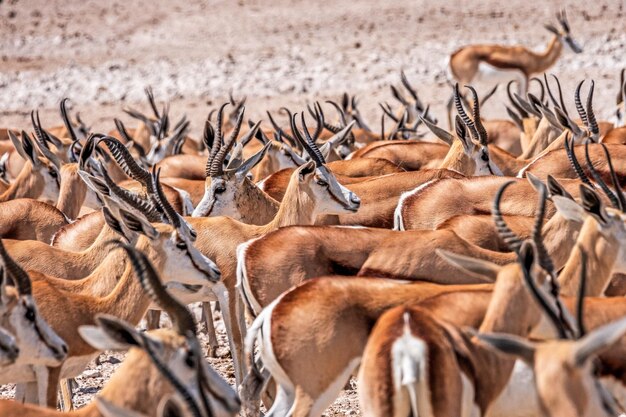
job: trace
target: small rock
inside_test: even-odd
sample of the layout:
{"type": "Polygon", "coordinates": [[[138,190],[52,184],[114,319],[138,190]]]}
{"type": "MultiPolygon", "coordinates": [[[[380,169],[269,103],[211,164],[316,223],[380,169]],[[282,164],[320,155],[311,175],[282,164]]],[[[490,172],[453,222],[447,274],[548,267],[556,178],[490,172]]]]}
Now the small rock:
{"type": "Polygon", "coordinates": [[[103,376],[99,370],[85,370],[82,375],[87,378],[95,378],[103,376]]]}

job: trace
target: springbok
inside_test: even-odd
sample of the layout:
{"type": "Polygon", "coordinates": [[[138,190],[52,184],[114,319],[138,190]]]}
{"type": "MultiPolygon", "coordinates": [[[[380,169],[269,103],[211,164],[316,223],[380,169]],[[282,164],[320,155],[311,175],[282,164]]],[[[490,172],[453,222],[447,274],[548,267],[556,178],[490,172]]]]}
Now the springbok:
{"type": "Polygon", "coordinates": [[[14,335],[17,348],[21,353],[13,364],[3,366],[0,370],[0,384],[10,383],[14,382],[21,377],[20,370],[25,370],[29,372],[34,367],[58,366],[66,359],[68,352],[68,346],[48,324],[40,313],[38,306],[34,300],[30,276],[8,255],[0,239],[0,258],[2,265],[0,276],[0,327],[9,330],[14,335]]]}
{"type": "MultiPolygon", "coordinates": [[[[502,211],[504,215],[516,215],[531,216],[536,209],[536,205],[526,199],[532,191],[532,184],[519,178],[491,177],[480,177],[476,178],[435,180],[402,195],[397,206],[394,217],[394,228],[400,230],[421,230],[436,229],[444,222],[455,216],[465,214],[481,214],[488,213],[490,209],[490,203],[502,184],[512,180],[516,182],[512,187],[514,191],[504,203],[502,211]]],[[[578,199],[580,179],[560,179],[559,182],[567,193],[578,199]]],[[[597,173],[599,178],[604,177],[611,180],[611,172],[608,161],[597,164],[608,168],[601,174],[597,173]]],[[[555,209],[548,207],[548,217],[552,216],[555,209]]],[[[547,180],[547,174],[543,173],[539,178],[547,180]]],[[[596,149],[605,156],[603,149],[596,149]]],[[[584,153],[584,147],[579,150],[584,153]]]]}
{"type": "MultiPolygon", "coordinates": [[[[413,303],[449,292],[449,297],[456,297],[455,292],[462,292],[455,301],[447,300],[441,304],[453,319],[466,317],[476,323],[476,314],[479,325],[491,297],[492,286],[488,285],[440,285],[421,282],[410,283],[362,277],[330,277],[310,280],[283,294],[262,311],[251,328],[246,344],[249,354],[255,335],[261,332],[263,363],[277,380],[278,384],[312,399],[303,403],[305,408],[319,402],[326,405],[314,408],[323,410],[339,391],[358,362],[373,322],[389,307],[413,303]],[[307,368],[303,363],[315,364],[315,368],[307,368]],[[456,305],[464,312],[449,308],[456,305]],[[323,302],[325,309],[319,309],[323,302]]],[[[623,215],[614,210],[602,209],[598,206],[599,199],[586,194],[590,199],[585,205],[589,207],[590,213],[584,214],[578,209],[561,204],[570,217],[577,216],[587,218],[586,222],[598,217],[601,211],[608,221],[603,229],[615,228],[619,236],[623,236],[624,220],[623,215]]],[[[594,296],[600,295],[610,277],[610,272],[597,274],[586,284],[594,296]]],[[[559,281],[564,291],[579,286],[579,266],[573,273],[561,274],[559,281]]],[[[591,252],[588,267],[596,271],[604,270],[604,257],[591,252]]],[[[276,406],[290,400],[288,394],[279,389],[276,406]]],[[[580,257],[574,251],[568,262],[580,264],[580,257]]],[[[498,266],[493,265],[481,271],[500,270],[498,266]]],[[[621,266],[621,261],[615,256],[615,260],[621,266]]],[[[596,248],[601,252],[602,244],[596,248]]]]}
{"type": "Polygon", "coordinates": [[[520,92],[527,92],[529,78],[533,75],[542,73],[554,65],[561,55],[564,43],[575,53],[581,53],[582,49],[572,36],[569,24],[565,12],[561,10],[556,17],[560,28],[550,24],[545,25],[546,29],[554,35],[544,53],[536,53],[522,46],[482,45],[472,45],[463,47],[453,53],[449,58],[448,68],[453,78],[461,83],[469,83],[475,81],[479,74],[502,73],[507,77],[516,76],[520,77],[520,92]]]}
{"type": "MultiPolygon", "coordinates": [[[[326,167],[317,147],[308,132],[304,122],[304,138],[297,128],[294,133],[312,159],[301,166],[293,173],[288,190],[273,220],[263,226],[249,225],[227,217],[185,218],[196,231],[198,236],[196,244],[199,250],[208,257],[215,260],[221,271],[228,295],[228,300],[225,293],[216,293],[207,300],[205,295],[200,294],[198,301],[215,301],[215,295],[219,299],[227,330],[231,349],[235,363],[237,382],[241,380],[242,372],[240,368],[242,354],[241,349],[243,343],[241,332],[246,330],[239,323],[243,317],[237,315],[237,305],[239,299],[235,290],[237,261],[236,250],[238,245],[248,240],[264,235],[281,227],[299,224],[312,224],[319,213],[332,213],[336,214],[356,212],[361,204],[357,195],[338,183],[334,176],[326,167]]],[[[215,140],[213,149],[209,158],[216,164],[221,164],[221,159],[233,144],[235,136],[231,136],[227,143],[221,144],[219,140],[215,140]]]]}
{"type": "MultiPolygon", "coordinates": [[[[484,315],[479,331],[496,331],[524,335],[530,325],[538,321],[540,312],[526,307],[534,301],[523,285],[523,276],[542,275],[543,271],[538,267],[537,256],[533,247],[525,242],[519,249],[518,262],[501,267],[483,268],[473,265],[476,271],[495,278],[493,293],[487,310],[461,307],[457,304],[450,305],[453,312],[441,312],[441,307],[446,300],[446,295],[409,306],[396,307],[383,314],[372,331],[365,348],[359,373],[359,398],[364,416],[394,415],[399,416],[420,415],[445,415],[466,416],[477,415],[474,406],[484,414],[486,403],[498,393],[493,388],[498,386],[502,374],[508,374],[513,364],[490,359],[477,348],[473,346],[467,335],[455,328],[452,324],[473,325],[473,314],[459,314],[461,310],[481,311],[484,315]],[[490,366],[479,366],[487,362],[490,366]]],[[[450,294],[452,300],[462,294],[450,294]]]]}
{"type": "MultiPolygon", "coordinates": [[[[96,314],[101,313],[114,314],[133,323],[137,323],[149,308],[150,300],[141,290],[140,286],[133,278],[131,269],[127,268],[111,293],[101,297],[61,292],[44,281],[33,283],[33,293],[44,316],[69,345],[68,357],[61,367],[48,368],[47,384],[42,384],[45,391],[38,391],[40,404],[55,404],[58,379],[72,377],[81,372],[97,352],[83,341],[77,333],[79,325],[92,323],[96,314]],[[134,301],[128,304],[129,299],[134,301]]],[[[194,279],[196,284],[205,283],[212,285],[219,281],[220,275],[215,264],[200,253],[193,246],[194,235],[191,229],[173,212],[166,213],[172,225],[159,224],[153,226],[144,219],[127,213],[124,217],[126,228],[141,234],[135,247],[147,252],[159,270],[165,272],[164,280],[176,280],[183,269],[187,280],[194,279]],[[160,240],[163,248],[174,247],[184,254],[173,262],[163,255],[163,249],[158,250],[147,240],[160,240]]],[[[32,381],[33,376],[27,375],[20,382],[32,381]]],[[[160,195],[159,202],[164,198],[160,195]]]]}
{"type": "Polygon", "coordinates": [[[130,350],[126,359],[100,393],[99,397],[105,404],[98,404],[98,398],[77,412],[65,413],[30,405],[24,405],[11,401],[0,401],[0,412],[4,416],[49,416],[77,415],[110,416],[101,409],[130,410],[138,414],[156,415],[161,398],[180,395],[192,409],[193,415],[206,416],[235,416],[239,408],[239,399],[230,386],[204,361],[195,332],[195,323],[190,313],[165,292],[153,266],[144,254],[129,246],[123,245],[142,286],[152,300],[160,304],[172,319],[174,328],[170,330],[161,329],[146,334],[135,329],[133,325],[114,316],[98,315],[94,321],[96,325],[84,325],[79,328],[80,335],[96,350],[130,350]],[[154,401],[146,400],[154,397],[154,401]]]}
{"type": "Polygon", "coordinates": [[[626,334],[626,316],[600,327],[578,340],[552,340],[540,342],[533,342],[518,336],[501,334],[478,334],[480,339],[502,352],[524,361],[534,372],[534,383],[539,399],[540,411],[544,417],[564,417],[568,416],[595,417],[613,417],[620,414],[615,399],[607,397],[606,390],[594,375],[593,364],[598,354],[608,349],[626,334]]]}
{"type": "Polygon", "coordinates": [[[39,152],[42,148],[37,148],[33,143],[26,132],[22,131],[21,136],[21,141],[9,130],[9,137],[19,155],[26,161],[15,181],[13,181],[8,189],[0,195],[0,202],[11,200],[18,198],[44,198],[52,201],[56,201],[59,192],[60,162],[54,157],[50,160],[41,156],[39,152]]]}

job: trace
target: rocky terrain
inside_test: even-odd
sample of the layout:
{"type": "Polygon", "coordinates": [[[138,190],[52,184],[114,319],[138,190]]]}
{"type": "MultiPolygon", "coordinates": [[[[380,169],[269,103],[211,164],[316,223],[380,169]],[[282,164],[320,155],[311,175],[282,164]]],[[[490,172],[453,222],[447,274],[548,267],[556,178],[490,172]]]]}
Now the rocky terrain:
{"type": "MultiPolygon", "coordinates": [[[[58,103],[66,96],[88,124],[101,131],[112,130],[114,115],[130,122],[120,110],[126,106],[147,109],[142,89],[150,84],[159,101],[170,100],[173,115],[187,114],[192,122],[192,134],[198,135],[208,111],[227,99],[229,91],[237,97],[247,96],[247,116],[254,118],[285,105],[299,111],[308,101],[338,98],[345,90],[357,95],[369,123],[377,130],[380,113],[377,102],[392,100],[388,85],[399,82],[399,73],[402,68],[425,101],[439,117],[450,92],[444,73],[447,57],[457,48],[468,43],[523,44],[542,51],[550,37],[543,24],[553,21],[558,6],[567,8],[573,35],[585,49],[581,55],[566,52],[552,71],[561,78],[567,101],[573,110],[572,90],[578,81],[586,78],[596,80],[595,106],[599,118],[609,118],[614,107],[620,69],[626,65],[626,2],[605,0],[594,2],[496,1],[354,0],[346,3],[296,0],[193,0],[177,2],[166,0],[86,1],[76,0],[4,0],[0,2],[0,126],[27,128],[29,111],[40,108],[44,125],[59,125],[58,103]]],[[[101,389],[123,355],[107,353],[77,380],[76,403],[83,404],[101,389]]],[[[348,390],[325,415],[332,416],[359,415],[356,391],[348,390]]],[[[212,363],[232,382],[232,366],[227,351],[224,329],[221,321],[218,325],[222,346],[212,363]]],[[[488,117],[505,117],[502,88],[482,112],[488,117]]],[[[11,397],[13,386],[0,387],[0,397],[11,397]]],[[[479,92],[487,91],[489,85],[478,85],[479,92]]]]}

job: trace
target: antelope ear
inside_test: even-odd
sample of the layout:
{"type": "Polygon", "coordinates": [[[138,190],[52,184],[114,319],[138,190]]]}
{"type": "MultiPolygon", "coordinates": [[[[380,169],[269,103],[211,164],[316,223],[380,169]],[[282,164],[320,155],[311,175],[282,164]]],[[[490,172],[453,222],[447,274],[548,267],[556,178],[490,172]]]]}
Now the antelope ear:
{"type": "Polygon", "coordinates": [[[532,366],[534,364],[534,360],[536,349],[536,345],[529,341],[518,336],[507,334],[483,333],[478,333],[476,336],[482,341],[490,345],[501,352],[521,359],[528,364],[532,366]]]}
{"type": "Polygon", "coordinates": [[[539,109],[544,118],[554,127],[558,129],[563,129],[563,127],[554,114],[554,113],[547,108],[543,106],[542,105],[539,109]]]}
{"type": "Polygon", "coordinates": [[[242,164],[243,158],[243,146],[240,141],[234,145],[234,147],[230,153],[230,157],[227,165],[225,170],[235,170],[242,164]]]}
{"type": "Polygon", "coordinates": [[[581,128],[566,115],[559,107],[555,107],[555,111],[556,117],[558,122],[563,128],[568,129],[576,136],[580,136],[583,132],[581,128]]]}
{"type": "Polygon", "coordinates": [[[111,211],[105,206],[101,209],[103,209],[103,214],[105,222],[109,227],[128,241],[131,241],[126,235],[119,220],[115,217],[111,211]]]}
{"type": "Polygon", "coordinates": [[[314,161],[308,161],[299,167],[296,172],[301,183],[310,180],[316,169],[316,167],[314,161]]]}
{"type": "Polygon", "coordinates": [[[242,163],[237,169],[236,174],[241,177],[246,175],[261,161],[266,154],[268,150],[271,145],[271,141],[267,141],[262,149],[242,163]]]}
{"type": "Polygon", "coordinates": [[[22,131],[21,136],[21,142],[17,137],[12,131],[8,131],[9,137],[15,149],[22,158],[26,161],[30,161],[35,167],[40,165],[41,163],[38,158],[37,153],[28,134],[24,131],[22,131]]]}
{"type": "Polygon", "coordinates": [[[120,209],[120,214],[124,223],[131,231],[143,234],[144,235],[153,240],[157,239],[159,235],[157,231],[145,218],[137,216],[134,214],[121,208],[120,209]]]}
{"type": "Polygon", "coordinates": [[[545,186],[541,180],[536,176],[530,172],[526,172],[526,177],[533,188],[538,192],[539,192],[545,188],[545,186]]]}
{"type": "Polygon", "coordinates": [[[85,171],[79,169],[78,173],[81,178],[86,185],[94,192],[101,195],[106,196],[110,196],[110,189],[103,181],[96,177],[91,175],[85,171]]]}
{"type": "Polygon", "coordinates": [[[572,221],[581,222],[581,223],[585,221],[587,214],[583,208],[579,204],[574,201],[562,196],[555,195],[551,198],[559,214],[568,220],[572,221]]]}
{"type": "Polygon", "coordinates": [[[584,209],[587,213],[595,218],[599,223],[604,224],[608,223],[608,216],[605,209],[603,204],[596,192],[587,186],[581,184],[580,188],[582,201],[582,205],[584,209]]]}
{"type": "Polygon", "coordinates": [[[467,129],[461,118],[457,115],[455,119],[455,126],[456,138],[461,142],[466,153],[468,153],[471,148],[470,144],[471,140],[468,138],[467,133],[468,135],[467,129]]]}
{"type": "Polygon", "coordinates": [[[143,342],[138,332],[134,327],[122,320],[114,316],[101,314],[96,317],[97,326],[93,326],[87,325],[78,327],[79,333],[85,341],[98,350],[125,350],[131,347],[142,346],[143,342]]]}
{"type": "Polygon", "coordinates": [[[428,129],[440,139],[444,142],[451,147],[454,141],[454,136],[447,131],[439,127],[435,124],[431,122],[427,119],[419,115],[419,119],[425,124],[428,129]]]}
{"type": "Polygon", "coordinates": [[[440,249],[436,249],[436,254],[450,264],[478,278],[487,283],[495,282],[497,276],[501,269],[501,266],[495,264],[487,261],[461,255],[440,249]]]}
{"type": "Polygon", "coordinates": [[[137,412],[133,411],[120,407],[105,399],[101,397],[97,397],[95,398],[97,410],[101,413],[103,417],[146,417],[145,415],[137,412]]]}
{"type": "Polygon", "coordinates": [[[548,187],[551,197],[551,198],[555,196],[561,196],[573,200],[573,198],[565,189],[552,175],[547,175],[547,181],[548,187]]]}
{"type": "Polygon", "coordinates": [[[185,415],[179,403],[171,396],[161,400],[157,408],[157,415],[161,417],[181,417],[185,415]]]}
{"type": "Polygon", "coordinates": [[[574,353],[574,361],[577,366],[581,366],[592,357],[609,347],[620,339],[626,331],[626,316],[619,319],[596,329],[575,343],[573,347],[574,353]]]}

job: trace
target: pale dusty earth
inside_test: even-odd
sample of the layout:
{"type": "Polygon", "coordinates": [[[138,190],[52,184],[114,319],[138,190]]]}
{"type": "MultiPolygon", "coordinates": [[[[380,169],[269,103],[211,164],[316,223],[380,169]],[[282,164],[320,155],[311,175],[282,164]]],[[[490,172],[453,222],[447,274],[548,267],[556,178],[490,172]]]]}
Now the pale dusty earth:
{"type": "MultiPolygon", "coordinates": [[[[561,77],[568,105],[573,108],[572,91],[577,82],[585,78],[596,80],[595,108],[600,119],[609,117],[614,107],[620,69],[626,65],[626,1],[615,0],[554,2],[533,0],[431,1],[360,0],[329,2],[294,0],[195,0],[175,2],[166,0],[83,1],[77,0],[0,0],[0,126],[28,128],[28,112],[38,107],[45,126],[59,125],[58,102],[68,96],[75,111],[99,132],[113,129],[112,117],[119,117],[133,125],[121,109],[126,106],[147,110],[142,89],[150,84],[159,101],[170,100],[173,116],[188,114],[193,135],[198,136],[208,111],[226,100],[229,90],[237,97],[247,95],[247,116],[254,118],[263,117],[265,111],[287,106],[297,111],[313,100],[337,99],[344,90],[357,95],[369,124],[377,130],[380,116],[377,102],[391,101],[389,83],[399,83],[399,72],[403,68],[424,101],[443,119],[443,106],[450,93],[444,73],[447,56],[457,48],[468,43],[524,44],[541,51],[550,37],[542,25],[551,21],[558,8],[566,6],[575,38],[585,47],[581,55],[566,52],[552,71],[561,77]]],[[[101,354],[102,363],[79,377],[75,398],[78,405],[90,400],[107,380],[122,355],[101,354]]],[[[356,390],[345,391],[326,414],[330,416],[359,415],[356,390]]],[[[231,381],[233,376],[222,322],[217,323],[222,346],[212,363],[231,381]]],[[[502,88],[482,112],[488,117],[505,117],[502,88]]],[[[12,386],[1,387],[0,396],[12,396],[12,386]]],[[[486,92],[490,85],[478,85],[479,92],[486,92]]]]}

